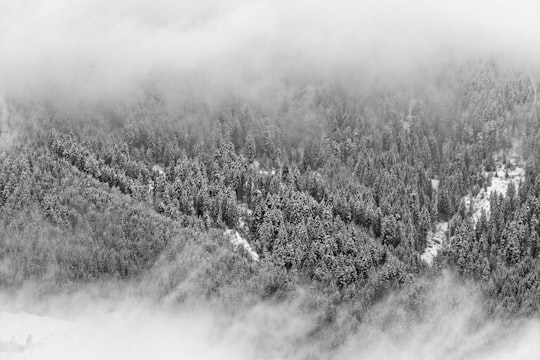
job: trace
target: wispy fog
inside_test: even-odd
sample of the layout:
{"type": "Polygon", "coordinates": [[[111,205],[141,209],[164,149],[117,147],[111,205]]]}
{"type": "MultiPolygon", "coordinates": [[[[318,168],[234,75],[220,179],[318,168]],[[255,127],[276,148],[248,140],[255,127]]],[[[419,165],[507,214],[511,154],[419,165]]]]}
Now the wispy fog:
{"type": "Polygon", "coordinates": [[[8,96],[22,96],[39,99],[61,98],[65,100],[106,99],[133,94],[144,85],[160,86],[182,94],[227,92],[256,93],[290,81],[355,80],[360,84],[370,77],[391,76],[465,57],[495,55],[532,63],[539,60],[540,26],[540,5],[534,0],[431,1],[427,0],[337,1],[277,0],[243,1],[196,0],[116,1],[94,0],[8,0],[0,2],[0,91],[8,96]]]}
{"type": "Polygon", "coordinates": [[[470,285],[461,284],[447,276],[438,280],[436,285],[428,285],[428,291],[416,310],[404,304],[398,295],[393,295],[373,308],[358,329],[345,331],[344,341],[335,342],[330,348],[325,337],[312,336],[317,321],[302,305],[302,296],[287,304],[273,305],[269,303],[261,303],[233,316],[227,315],[212,306],[167,306],[130,296],[96,297],[96,292],[86,292],[37,300],[28,298],[27,294],[3,295],[0,310],[0,358],[23,359],[150,359],[305,359],[309,358],[358,359],[536,359],[539,352],[540,323],[535,320],[504,322],[488,318],[482,309],[478,292],[470,285]],[[9,351],[8,342],[21,345],[18,351],[9,351]],[[25,347],[27,336],[32,335],[32,343],[25,347]]]}

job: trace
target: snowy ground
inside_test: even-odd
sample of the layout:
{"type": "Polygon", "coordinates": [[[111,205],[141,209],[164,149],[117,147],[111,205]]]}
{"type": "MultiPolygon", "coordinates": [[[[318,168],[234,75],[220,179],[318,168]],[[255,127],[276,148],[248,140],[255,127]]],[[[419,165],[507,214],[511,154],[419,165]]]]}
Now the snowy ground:
{"type": "Polygon", "coordinates": [[[438,191],[440,180],[436,179],[430,179],[431,183],[431,186],[433,191],[438,192],[438,191]]]}
{"type": "MultiPolygon", "coordinates": [[[[259,261],[259,256],[249,243],[241,234],[238,230],[230,229],[225,230],[225,235],[228,236],[232,244],[236,246],[242,246],[248,253],[254,261],[259,261]]],[[[245,218],[252,215],[252,211],[248,208],[246,204],[241,204],[239,207],[240,212],[239,221],[239,225],[238,229],[245,232],[249,231],[245,218]]]]}
{"type": "MultiPolygon", "coordinates": [[[[472,199],[473,211],[472,217],[475,224],[480,218],[483,210],[485,211],[488,218],[490,214],[490,206],[489,199],[492,192],[499,194],[506,195],[507,190],[509,183],[514,183],[516,191],[518,190],[520,182],[524,179],[525,172],[524,168],[514,164],[515,168],[507,170],[507,174],[503,165],[499,164],[497,167],[496,171],[491,173],[492,177],[491,181],[491,185],[486,188],[488,189],[483,189],[472,199]]],[[[471,196],[468,195],[464,197],[464,203],[467,208],[470,208],[471,196]]],[[[485,176],[489,176],[486,172],[485,176]]]]}
{"type": "MultiPolygon", "coordinates": [[[[524,180],[525,171],[514,146],[508,157],[511,167],[507,170],[502,162],[502,153],[495,158],[498,158],[496,171],[489,173],[485,171],[484,175],[486,178],[491,174],[491,184],[485,189],[483,189],[473,198],[469,194],[463,198],[465,206],[469,209],[472,198],[473,222],[476,224],[480,218],[483,210],[489,218],[490,212],[490,206],[489,199],[492,192],[505,196],[509,184],[513,183],[517,192],[520,182],[524,180]]],[[[428,234],[427,242],[427,246],[424,252],[420,258],[429,265],[432,265],[434,259],[442,248],[446,237],[446,232],[448,228],[448,222],[440,222],[435,225],[435,231],[428,234]]],[[[437,193],[439,185],[439,180],[435,179],[431,179],[431,185],[433,190],[437,193]]]]}
{"type": "Polygon", "coordinates": [[[253,249],[247,240],[236,230],[231,229],[227,229],[226,231],[225,229],[225,235],[229,236],[229,238],[232,244],[236,246],[242,246],[249,254],[254,261],[258,261],[259,260],[259,256],[253,249]]]}
{"type": "MultiPolygon", "coordinates": [[[[421,260],[425,262],[430,266],[432,265],[434,259],[442,247],[444,242],[446,238],[446,233],[448,226],[448,222],[440,222],[435,224],[435,231],[429,231],[427,238],[427,243],[426,248],[424,252],[421,256],[421,260]]],[[[432,189],[436,194],[438,191],[440,180],[432,178],[434,179],[430,179],[432,189]]]]}
{"type": "Polygon", "coordinates": [[[436,224],[436,228],[434,232],[430,231],[427,238],[427,246],[424,252],[421,256],[421,259],[429,265],[432,265],[434,259],[442,247],[446,238],[446,232],[448,228],[448,222],[441,222],[436,224]]]}
{"type": "Polygon", "coordinates": [[[264,176],[268,176],[272,175],[272,177],[276,173],[275,169],[271,169],[267,170],[262,169],[260,164],[257,160],[253,160],[252,164],[250,165],[255,169],[256,169],[258,173],[264,176]]]}

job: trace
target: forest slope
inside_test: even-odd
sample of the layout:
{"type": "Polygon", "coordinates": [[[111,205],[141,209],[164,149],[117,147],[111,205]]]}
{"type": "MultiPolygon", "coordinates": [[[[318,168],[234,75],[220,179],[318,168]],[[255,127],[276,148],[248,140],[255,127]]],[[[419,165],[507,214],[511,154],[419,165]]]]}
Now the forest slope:
{"type": "MultiPolygon", "coordinates": [[[[489,60],[441,71],[429,86],[419,84],[414,103],[405,89],[397,86],[381,93],[352,94],[339,87],[294,89],[287,92],[278,108],[270,108],[246,99],[225,99],[218,105],[193,102],[172,109],[158,93],[150,93],[135,105],[109,109],[83,108],[77,113],[7,100],[2,106],[0,184],[0,286],[16,290],[30,281],[38,284],[40,294],[72,289],[96,281],[125,281],[145,284],[149,297],[180,303],[201,300],[219,303],[233,312],[262,300],[284,301],[293,297],[298,288],[309,289],[308,304],[318,315],[318,328],[310,335],[324,337],[343,311],[351,316],[347,326],[353,327],[362,322],[370,309],[391,294],[412,291],[421,279],[437,276],[444,270],[451,270],[464,280],[476,282],[482,290],[486,308],[493,316],[512,317],[538,315],[540,300],[540,213],[539,140],[540,120],[531,77],[489,60]],[[514,138],[523,142],[521,155],[526,163],[518,184],[509,183],[504,196],[499,188],[489,196],[489,214],[477,215],[477,208],[464,201],[468,193],[475,198],[498,183],[484,175],[508,167],[512,177],[514,163],[497,159],[498,154],[510,154],[514,138]],[[432,260],[432,268],[422,261],[431,233],[448,221],[448,243],[432,260]],[[431,179],[440,179],[436,192],[431,179]]],[[[408,299],[414,309],[415,296],[408,299]]]]}

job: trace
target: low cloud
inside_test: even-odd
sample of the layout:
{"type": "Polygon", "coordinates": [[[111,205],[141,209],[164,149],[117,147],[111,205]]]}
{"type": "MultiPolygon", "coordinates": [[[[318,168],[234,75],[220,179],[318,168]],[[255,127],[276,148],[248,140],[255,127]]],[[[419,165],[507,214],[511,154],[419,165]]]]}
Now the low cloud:
{"type": "Polygon", "coordinates": [[[206,360],[227,358],[244,359],[278,359],[329,358],[342,360],[357,359],[505,359],[536,359],[540,346],[536,340],[540,335],[540,322],[536,320],[497,320],[487,315],[481,304],[481,294],[474,285],[461,283],[447,274],[433,282],[420,281],[418,286],[422,295],[417,297],[396,293],[374,306],[359,325],[351,328],[345,314],[337,316],[333,334],[314,336],[314,329],[318,327],[316,317],[302,305],[305,299],[303,291],[294,301],[278,303],[263,302],[232,315],[224,313],[214,305],[167,305],[156,303],[131,295],[129,291],[115,291],[115,296],[105,296],[106,291],[87,290],[68,295],[58,295],[42,298],[31,298],[28,291],[13,295],[2,294],[0,305],[0,356],[9,355],[13,359],[89,359],[162,359],[193,358],[206,360]],[[10,341],[22,347],[16,352],[9,352],[7,345],[10,341]],[[24,348],[28,335],[32,335],[32,345],[24,348]]]}
{"type": "Polygon", "coordinates": [[[135,95],[142,87],[155,84],[177,95],[197,94],[203,97],[218,93],[237,93],[248,95],[277,88],[290,81],[355,81],[360,84],[370,77],[391,76],[463,58],[491,55],[504,56],[523,63],[533,63],[539,59],[540,25],[537,20],[540,10],[540,5],[533,0],[508,1],[504,0],[450,1],[347,0],[310,2],[306,0],[250,1],[188,0],[128,1],[9,0],[0,3],[0,91],[6,95],[42,100],[61,99],[68,101],[115,99],[135,95]]]}

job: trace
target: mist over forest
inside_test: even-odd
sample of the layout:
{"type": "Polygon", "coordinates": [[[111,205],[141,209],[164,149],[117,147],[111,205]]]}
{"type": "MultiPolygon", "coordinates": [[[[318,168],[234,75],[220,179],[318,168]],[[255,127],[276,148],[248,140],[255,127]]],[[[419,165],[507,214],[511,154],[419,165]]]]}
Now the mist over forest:
{"type": "Polygon", "coordinates": [[[540,108],[537,91],[540,83],[540,6],[534,1],[432,1],[182,0],[128,1],[0,0],[0,359],[423,359],[537,359],[540,353],[540,108]]]}

